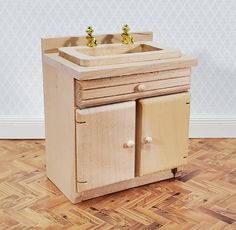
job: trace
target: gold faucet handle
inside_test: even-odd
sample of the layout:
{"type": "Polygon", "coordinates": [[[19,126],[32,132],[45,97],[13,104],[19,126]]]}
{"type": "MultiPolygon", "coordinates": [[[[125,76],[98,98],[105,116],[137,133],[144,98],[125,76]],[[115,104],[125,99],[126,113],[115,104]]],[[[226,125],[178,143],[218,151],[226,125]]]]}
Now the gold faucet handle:
{"type": "Polygon", "coordinates": [[[92,34],[94,31],[92,27],[90,25],[86,30],[87,35],[92,35],[92,34]]]}
{"type": "Polygon", "coordinates": [[[126,24],[122,27],[122,29],[123,33],[128,35],[128,33],[130,30],[129,26],[126,24]]]}
{"type": "Polygon", "coordinates": [[[97,46],[97,42],[94,36],[93,35],[94,30],[93,29],[90,25],[86,30],[87,37],[86,35],[87,42],[87,46],[90,47],[95,47],[97,46]]]}
{"type": "Polygon", "coordinates": [[[125,44],[133,44],[134,42],[133,36],[129,33],[130,29],[128,25],[127,24],[123,26],[122,29],[122,35],[121,33],[122,39],[122,43],[125,44]]]}

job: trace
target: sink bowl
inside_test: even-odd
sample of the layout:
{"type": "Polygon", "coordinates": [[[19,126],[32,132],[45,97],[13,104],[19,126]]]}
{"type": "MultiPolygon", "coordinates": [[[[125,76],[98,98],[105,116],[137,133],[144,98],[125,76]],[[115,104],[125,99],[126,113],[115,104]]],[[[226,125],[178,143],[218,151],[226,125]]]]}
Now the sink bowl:
{"type": "Polygon", "coordinates": [[[113,44],[103,44],[96,47],[79,46],[69,47],[65,47],[59,48],[59,56],[60,56],[72,62],[84,67],[97,66],[119,64],[126,63],[130,63],[144,61],[150,61],[170,58],[181,57],[181,52],[177,49],[165,48],[158,44],[154,42],[150,41],[151,42],[137,42],[133,44],[127,45],[117,43],[113,44]]]}
{"type": "Polygon", "coordinates": [[[144,52],[157,51],[162,49],[145,44],[141,44],[123,45],[124,44],[119,45],[115,44],[117,45],[101,46],[94,48],[90,49],[92,48],[83,47],[76,49],[77,51],[89,56],[103,56],[116,55],[134,53],[140,53],[144,52]]]}

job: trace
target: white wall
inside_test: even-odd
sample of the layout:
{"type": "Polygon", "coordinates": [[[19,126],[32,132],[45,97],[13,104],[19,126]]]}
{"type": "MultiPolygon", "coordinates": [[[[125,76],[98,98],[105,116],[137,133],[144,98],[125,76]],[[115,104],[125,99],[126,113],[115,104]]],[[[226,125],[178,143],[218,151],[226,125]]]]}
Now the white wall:
{"type": "Polygon", "coordinates": [[[123,24],[128,23],[133,31],[153,31],[155,40],[170,46],[179,48],[185,53],[190,54],[198,58],[199,62],[198,66],[193,69],[192,81],[191,128],[191,136],[220,136],[236,136],[236,0],[223,1],[215,0],[174,0],[145,0],[102,0],[98,1],[92,0],[88,1],[64,0],[0,0],[0,133],[0,137],[25,138],[43,136],[43,97],[41,64],[40,37],[53,36],[78,35],[84,34],[85,28],[89,25],[93,25],[96,33],[116,33],[120,31],[123,24]]]}

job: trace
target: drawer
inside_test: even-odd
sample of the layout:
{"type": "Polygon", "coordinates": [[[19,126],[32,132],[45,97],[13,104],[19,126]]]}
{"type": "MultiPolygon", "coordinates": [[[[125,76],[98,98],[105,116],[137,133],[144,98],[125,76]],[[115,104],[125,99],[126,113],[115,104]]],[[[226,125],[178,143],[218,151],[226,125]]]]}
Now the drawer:
{"type": "Polygon", "coordinates": [[[190,86],[190,69],[184,68],[185,69],[180,69],[157,72],[142,74],[137,74],[129,76],[116,77],[107,79],[100,79],[84,81],[76,81],[75,87],[76,89],[75,97],[76,105],[82,108],[122,101],[134,100],[140,98],[175,93],[188,90],[190,86]]]}

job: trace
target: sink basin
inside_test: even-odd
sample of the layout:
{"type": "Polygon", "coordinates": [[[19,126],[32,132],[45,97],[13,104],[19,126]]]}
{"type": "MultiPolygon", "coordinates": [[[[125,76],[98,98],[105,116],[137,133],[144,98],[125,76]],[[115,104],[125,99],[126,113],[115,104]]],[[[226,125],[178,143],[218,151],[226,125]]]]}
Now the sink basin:
{"type": "Polygon", "coordinates": [[[154,51],[162,50],[159,48],[144,44],[135,44],[133,45],[125,45],[101,46],[94,48],[90,49],[86,47],[84,47],[76,49],[77,51],[89,56],[102,56],[117,55],[121,54],[138,53],[154,51]]]}
{"type": "Polygon", "coordinates": [[[69,47],[65,47],[59,48],[59,55],[64,58],[72,62],[84,67],[97,66],[118,64],[145,61],[150,61],[162,59],[173,58],[181,56],[181,52],[177,49],[165,48],[158,44],[154,42],[150,41],[151,42],[137,42],[133,44],[127,45],[122,44],[118,43],[112,44],[103,44],[96,47],[79,46],[69,47]]]}

